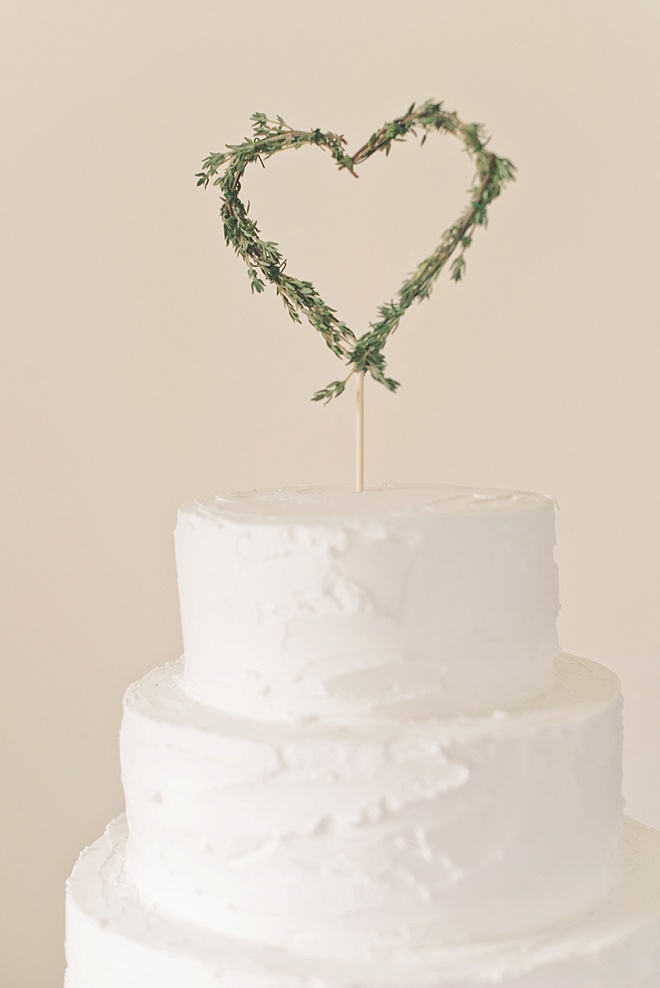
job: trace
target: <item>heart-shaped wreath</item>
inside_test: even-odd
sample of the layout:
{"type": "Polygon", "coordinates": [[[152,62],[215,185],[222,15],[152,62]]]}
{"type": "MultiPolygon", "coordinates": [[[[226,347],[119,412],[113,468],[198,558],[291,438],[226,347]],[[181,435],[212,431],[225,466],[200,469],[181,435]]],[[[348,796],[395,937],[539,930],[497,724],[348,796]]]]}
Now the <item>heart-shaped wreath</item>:
{"type": "Polygon", "coordinates": [[[263,292],[265,280],[274,284],[291,318],[298,323],[304,314],[313,327],[320,332],[330,349],[351,367],[350,375],[313,394],[313,400],[330,400],[343,392],[347,382],[354,373],[370,373],[373,378],[394,392],[399,382],[385,376],[384,345],[413,301],[427,298],[438,275],[452,255],[451,278],[460,281],[465,269],[465,251],[470,245],[475,227],[486,225],[488,206],[501,192],[506,182],[514,178],[515,168],[511,162],[487,150],[488,140],[480,124],[464,124],[455,113],[444,110],[441,103],[428,101],[417,107],[413,103],[404,115],[384,125],[352,156],[345,152],[345,137],[330,132],[293,130],[279,117],[273,121],[260,112],[252,116],[254,137],[236,145],[227,145],[227,151],[210,155],[204,160],[197,184],[206,187],[212,179],[222,192],[221,213],[226,241],[246,263],[253,291],[263,292]],[[249,164],[259,160],[260,164],[278,152],[311,144],[329,151],[338,166],[357,177],[356,168],[374,153],[382,150],[387,155],[394,143],[423,131],[422,145],[431,131],[446,131],[460,138],[475,164],[475,178],[469,192],[469,205],[454,224],[443,234],[438,246],[403,283],[395,299],[379,307],[377,320],[358,338],[324,301],[310,282],[286,274],[286,262],[275,243],[262,240],[256,222],[249,217],[249,209],[239,197],[243,175],[249,164]]]}

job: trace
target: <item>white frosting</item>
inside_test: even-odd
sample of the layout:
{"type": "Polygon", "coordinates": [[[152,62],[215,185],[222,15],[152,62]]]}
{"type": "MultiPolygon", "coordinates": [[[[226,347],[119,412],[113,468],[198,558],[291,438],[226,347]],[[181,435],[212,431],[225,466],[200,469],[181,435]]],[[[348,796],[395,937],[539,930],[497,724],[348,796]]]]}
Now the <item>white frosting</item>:
{"type": "Polygon", "coordinates": [[[183,506],[175,533],[185,655],[184,688],[209,704],[245,717],[292,721],[312,718],[357,719],[399,716],[407,718],[482,712],[519,701],[548,687],[558,649],[556,630],[558,599],[552,501],[539,494],[432,486],[375,488],[363,492],[303,488],[230,495],[183,506]]]}
{"type": "Polygon", "coordinates": [[[284,950],[238,942],[188,923],[178,922],[145,907],[138,892],[122,878],[124,824],[121,820],[110,826],[105,836],[81,855],[67,886],[67,971],[65,988],[245,988],[492,988],[495,984],[501,988],[658,988],[660,967],[660,835],[628,820],[625,825],[623,878],[617,893],[595,910],[577,919],[532,936],[440,949],[422,950],[351,961],[297,957],[284,950]]]}
{"type": "Polygon", "coordinates": [[[300,489],[231,495],[182,507],[175,533],[186,661],[156,670],[126,692],[120,747],[128,824],[122,819],[80,857],[67,887],[67,988],[479,988],[657,988],[660,981],[660,836],[627,821],[621,872],[621,708],[617,679],[603,667],[558,653],[555,623],[558,609],[552,502],[541,495],[420,485],[355,492],[300,489]]]}
{"type": "Polygon", "coordinates": [[[130,832],[125,874],[147,900],[184,919],[245,939],[279,943],[299,952],[353,956],[383,949],[498,938],[540,929],[588,909],[610,891],[616,874],[620,820],[621,711],[618,683],[613,673],[587,661],[563,656],[554,689],[518,710],[471,718],[293,726],[236,719],[195,701],[179,688],[180,665],[156,670],[127,691],[121,737],[122,774],[130,832]]]}

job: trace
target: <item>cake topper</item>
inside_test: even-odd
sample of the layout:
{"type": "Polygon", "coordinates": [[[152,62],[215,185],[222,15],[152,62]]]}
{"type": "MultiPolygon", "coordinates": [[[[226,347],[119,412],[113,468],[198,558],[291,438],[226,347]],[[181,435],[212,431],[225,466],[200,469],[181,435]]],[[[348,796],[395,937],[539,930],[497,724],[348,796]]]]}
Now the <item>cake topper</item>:
{"type": "Polygon", "coordinates": [[[461,281],[465,270],[465,252],[470,245],[475,227],[487,225],[487,208],[514,176],[514,164],[487,149],[488,139],[481,125],[463,123],[454,112],[445,111],[441,102],[426,101],[418,107],[413,103],[404,115],[382,126],[352,155],[347,154],[345,137],[317,129],[306,131],[292,129],[279,115],[274,121],[261,112],[252,115],[253,136],[205,159],[196,184],[207,187],[209,182],[220,187],[225,240],[246,263],[253,292],[263,292],[267,281],[273,284],[291,318],[299,323],[303,314],[332,350],[351,370],[344,379],[336,380],[314,394],[312,400],[328,402],[343,393],[349,379],[355,374],[358,382],[357,457],[358,490],[362,489],[363,457],[363,401],[365,372],[393,392],[400,384],[385,374],[384,346],[412,302],[429,297],[433,284],[451,257],[451,279],[461,281]],[[379,150],[388,155],[394,143],[422,131],[421,145],[432,131],[447,132],[459,138],[475,164],[475,177],[469,191],[469,204],[443,235],[436,249],[405,279],[394,300],[380,305],[377,320],[369,324],[369,330],[358,337],[320,296],[312,283],[287,274],[285,261],[276,243],[262,239],[258,227],[239,195],[245,170],[253,161],[263,163],[277,152],[312,145],[329,152],[339,168],[358,178],[357,168],[379,150]]]}

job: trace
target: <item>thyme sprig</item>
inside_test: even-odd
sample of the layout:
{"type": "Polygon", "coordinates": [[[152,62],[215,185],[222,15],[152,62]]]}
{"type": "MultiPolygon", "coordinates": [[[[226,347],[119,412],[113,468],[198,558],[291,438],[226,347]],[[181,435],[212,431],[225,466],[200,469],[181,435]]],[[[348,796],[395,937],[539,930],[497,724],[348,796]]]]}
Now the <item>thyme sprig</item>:
{"type": "Polygon", "coordinates": [[[236,145],[227,145],[224,152],[209,155],[204,161],[197,184],[206,187],[210,183],[220,187],[222,198],[221,214],[225,240],[246,263],[253,292],[263,293],[266,281],[272,283],[292,319],[299,323],[303,315],[322,336],[329,348],[351,368],[348,375],[313,394],[313,401],[328,401],[340,395],[353,373],[365,372],[393,392],[400,384],[385,374],[386,364],[383,349],[406,311],[414,301],[428,298],[434,283],[449,260],[452,281],[460,281],[465,274],[465,254],[477,226],[486,226],[488,206],[515,176],[515,166],[507,159],[499,157],[487,149],[488,139],[481,125],[463,123],[454,112],[444,111],[442,103],[428,101],[417,107],[413,103],[405,114],[380,128],[352,155],[347,154],[345,137],[330,132],[293,130],[279,115],[274,121],[261,112],[251,116],[253,136],[236,145]],[[369,324],[369,330],[358,338],[320,296],[311,282],[295,278],[286,273],[286,263],[276,243],[262,239],[257,224],[249,215],[250,206],[239,198],[243,176],[248,165],[255,162],[263,164],[276,152],[313,145],[329,152],[339,168],[358,178],[356,168],[374,154],[381,151],[388,155],[393,145],[421,132],[421,146],[433,131],[450,133],[462,141],[475,166],[475,175],[469,191],[469,205],[443,235],[438,246],[403,283],[394,300],[379,307],[377,320],[369,324]]]}

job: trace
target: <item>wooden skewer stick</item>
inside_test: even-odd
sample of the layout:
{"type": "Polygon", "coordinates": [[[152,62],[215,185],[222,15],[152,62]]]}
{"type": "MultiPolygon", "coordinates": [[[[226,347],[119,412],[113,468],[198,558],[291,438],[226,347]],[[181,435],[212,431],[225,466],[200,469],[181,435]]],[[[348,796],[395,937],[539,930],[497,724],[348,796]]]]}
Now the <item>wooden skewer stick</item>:
{"type": "Polygon", "coordinates": [[[364,371],[357,374],[356,405],[356,492],[361,493],[364,491],[364,371]]]}

